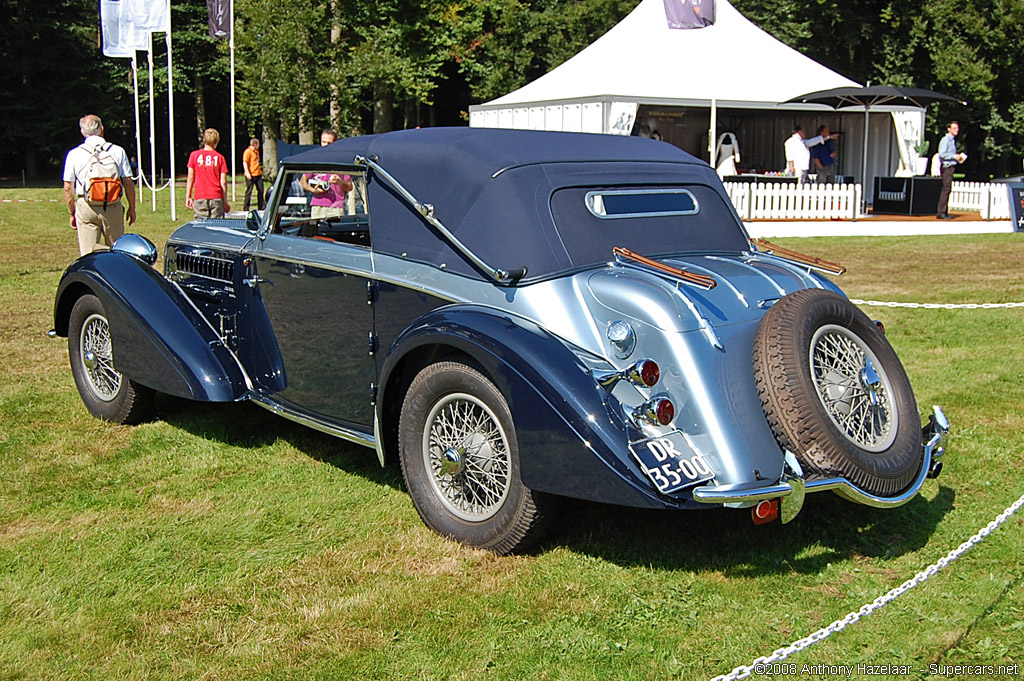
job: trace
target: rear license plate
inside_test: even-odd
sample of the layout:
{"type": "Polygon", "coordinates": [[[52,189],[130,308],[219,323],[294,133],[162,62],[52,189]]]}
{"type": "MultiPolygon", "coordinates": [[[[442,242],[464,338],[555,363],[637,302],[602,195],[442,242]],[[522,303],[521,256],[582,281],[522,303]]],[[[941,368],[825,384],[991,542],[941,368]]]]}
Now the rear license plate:
{"type": "Polygon", "coordinates": [[[701,453],[693,451],[679,430],[665,435],[629,443],[629,449],[645,474],[662,494],[669,494],[712,479],[715,474],[701,453]]]}

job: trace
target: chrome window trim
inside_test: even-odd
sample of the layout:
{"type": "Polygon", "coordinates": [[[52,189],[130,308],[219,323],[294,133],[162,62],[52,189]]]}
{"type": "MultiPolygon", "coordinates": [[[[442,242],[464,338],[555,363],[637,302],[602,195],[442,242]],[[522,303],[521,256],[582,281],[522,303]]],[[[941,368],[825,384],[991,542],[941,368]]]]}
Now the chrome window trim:
{"type": "Polygon", "coordinates": [[[696,196],[688,190],[683,188],[635,189],[601,190],[588,191],[585,197],[585,204],[589,212],[599,219],[618,219],[697,215],[700,211],[700,205],[696,196]],[[604,214],[598,213],[594,207],[594,197],[625,195],[655,195],[657,194],[684,194],[690,197],[694,206],[693,210],[681,211],[659,211],[630,213],[604,214]]]}

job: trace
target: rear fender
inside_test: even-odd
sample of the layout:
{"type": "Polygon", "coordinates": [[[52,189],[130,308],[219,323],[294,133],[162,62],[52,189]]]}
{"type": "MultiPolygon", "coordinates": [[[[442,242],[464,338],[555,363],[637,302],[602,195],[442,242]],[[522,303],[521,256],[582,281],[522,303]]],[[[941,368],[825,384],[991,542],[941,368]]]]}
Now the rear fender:
{"type": "Polygon", "coordinates": [[[215,331],[177,288],[150,266],[126,254],[106,251],[87,255],[74,262],[64,273],[57,290],[54,313],[54,327],[58,335],[67,337],[71,310],[82,295],[93,294],[102,302],[109,321],[115,367],[132,380],[166,394],[202,401],[235,401],[246,394],[246,379],[232,353],[225,347],[215,331]]]}
{"type": "MultiPolygon", "coordinates": [[[[589,370],[563,342],[531,321],[500,310],[478,306],[449,306],[432,311],[404,331],[394,343],[382,368],[377,416],[383,431],[395,432],[405,388],[422,366],[459,352],[478,362],[506,398],[514,420],[520,451],[520,477],[526,486],[537,491],[621,505],[643,507],[674,507],[684,505],[657,495],[628,454],[629,433],[610,416],[609,394],[598,386],[589,370]]],[[[384,449],[394,455],[395,440],[384,437],[384,449]]]]}

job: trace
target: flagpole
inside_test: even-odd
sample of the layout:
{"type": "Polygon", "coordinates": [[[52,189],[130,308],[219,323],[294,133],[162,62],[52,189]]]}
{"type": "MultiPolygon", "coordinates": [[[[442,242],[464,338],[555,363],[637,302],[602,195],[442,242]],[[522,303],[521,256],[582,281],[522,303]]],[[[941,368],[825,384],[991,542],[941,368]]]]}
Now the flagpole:
{"type": "Polygon", "coordinates": [[[142,176],[141,153],[141,140],[140,117],[139,103],[137,51],[133,51],[131,59],[133,78],[134,102],[135,126],[136,150],[136,157],[138,173],[138,178],[133,177],[133,183],[136,179],[140,179],[138,188],[139,194],[138,196],[140,204],[143,199],[143,192],[144,181],[141,181],[142,176]]]}
{"type": "Polygon", "coordinates": [[[236,153],[236,117],[235,108],[236,104],[235,95],[235,52],[234,19],[234,0],[229,0],[230,15],[229,40],[230,62],[230,96],[231,122],[230,126],[231,142],[231,159],[228,164],[228,169],[231,174],[231,184],[232,204],[236,199],[236,175],[234,171],[234,163],[237,158],[236,153]]]}
{"type": "Polygon", "coordinates": [[[168,16],[167,20],[168,30],[165,36],[167,50],[168,104],[169,128],[170,174],[170,204],[171,220],[176,222],[175,170],[176,172],[174,136],[174,122],[172,60],[171,13],[171,0],[167,0],[167,8],[168,16]]]}
{"type": "Polygon", "coordinates": [[[150,185],[152,201],[152,212],[156,212],[156,151],[155,128],[154,95],[154,84],[153,75],[154,71],[153,52],[153,41],[152,32],[148,32],[148,40],[149,44],[147,53],[148,61],[149,105],[149,135],[151,159],[151,168],[150,185]]]}

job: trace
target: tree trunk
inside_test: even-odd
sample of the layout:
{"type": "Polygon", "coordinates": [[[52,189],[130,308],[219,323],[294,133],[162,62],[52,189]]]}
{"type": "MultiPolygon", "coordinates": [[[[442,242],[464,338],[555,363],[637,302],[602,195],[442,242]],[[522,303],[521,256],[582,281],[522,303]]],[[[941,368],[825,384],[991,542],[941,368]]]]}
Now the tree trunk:
{"type": "MultiPolygon", "coordinates": [[[[332,82],[330,86],[331,95],[329,113],[330,126],[337,130],[341,130],[341,107],[338,94],[338,87],[336,83],[332,82]]],[[[330,35],[330,41],[332,46],[337,44],[341,37],[341,27],[338,20],[339,14],[338,0],[331,0],[331,11],[332,23],[330,35]]]]}
{"type": "Polygon", "coordinates": [[[392,95],[386,92],[383,86],[377,85],[374,89],[373,132],[377,134],[391,131],[393,126],[393,108],[392,95]]]}
{"type": "Polygon", "coordinates": [[[198,139],[200,140],[200,146],[203,138],[203,134],[207,127],[207,120],[205,104],[205,91],[203,76],[196,74],[194,84],[194,93],[198,139]]]}
{"type": "Polygon", "coordinates": [[[310,123],[307,110],[307,105],[304,96],[300,103],[299,121],[298,142],[301,145],[308,145],[318,143],[319,139],[315,135],[310,123]]]}
{"type": "Polygon", "coordinates": [[[264,174],[269,182],[273,183],[277,175],[278,169],[278,155],[277,142],[280,136],[280,120],[276,114],[265,113],[263,119],[263,144],[262,165],[264,174]]]}

